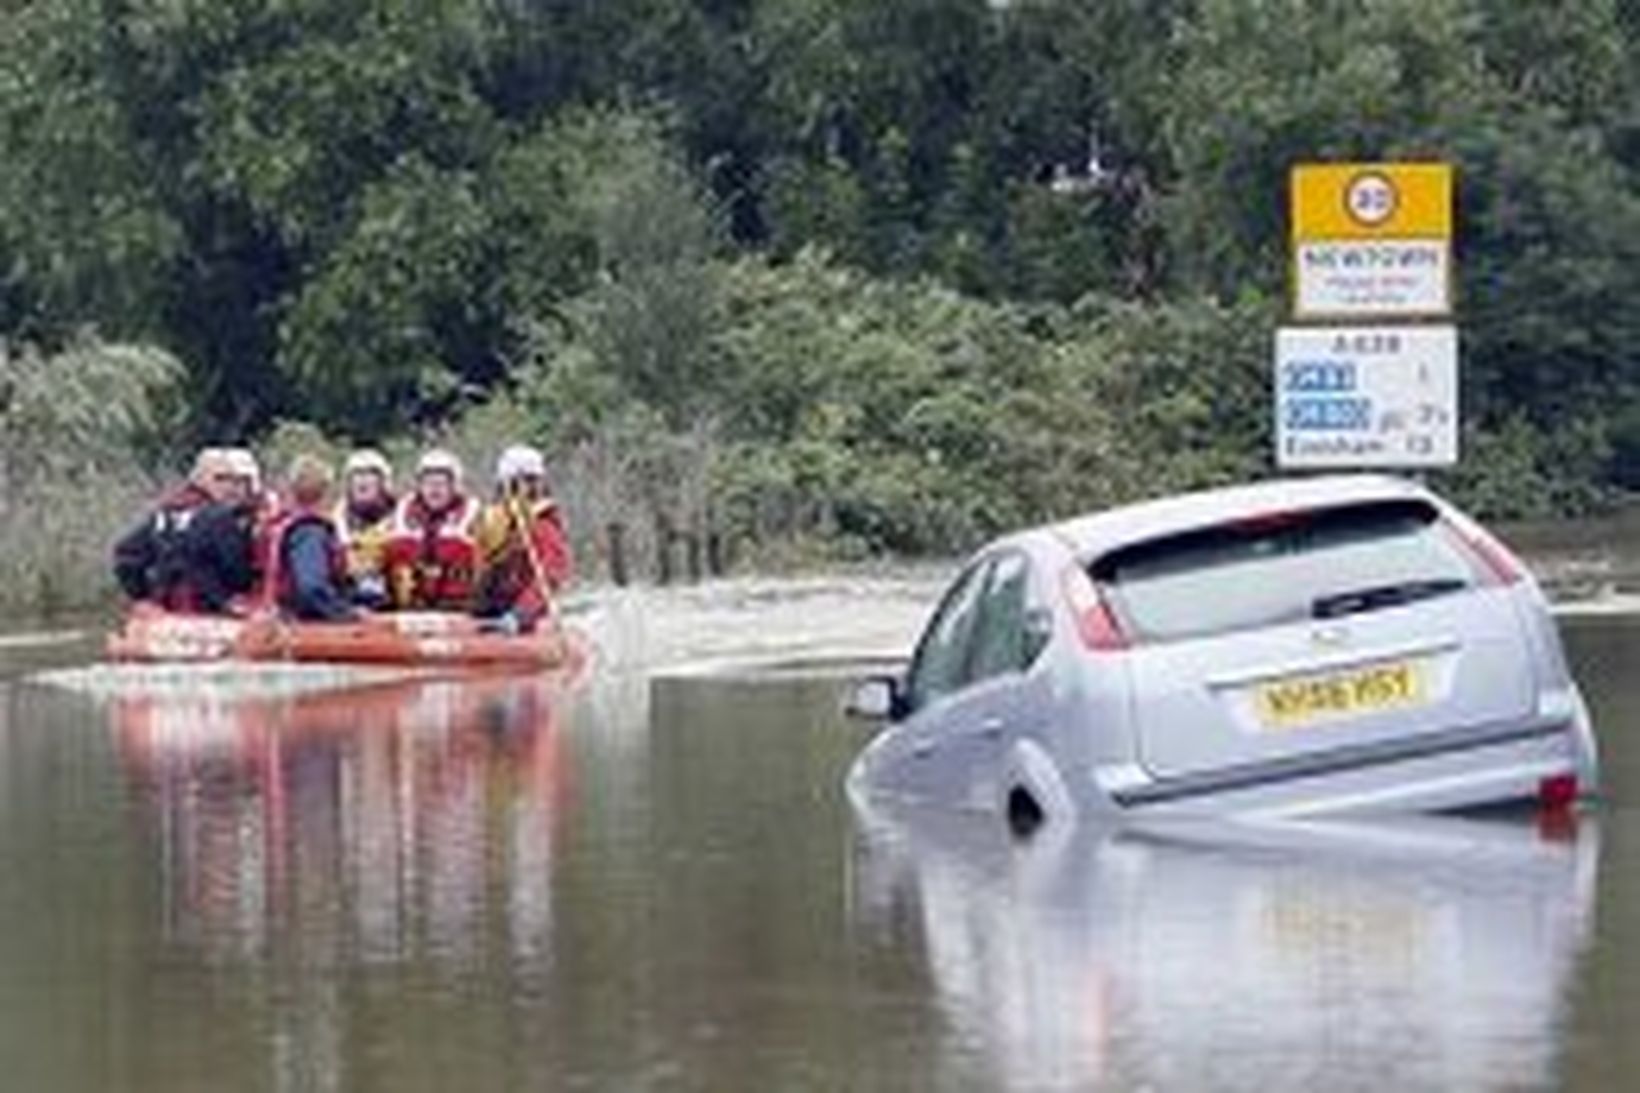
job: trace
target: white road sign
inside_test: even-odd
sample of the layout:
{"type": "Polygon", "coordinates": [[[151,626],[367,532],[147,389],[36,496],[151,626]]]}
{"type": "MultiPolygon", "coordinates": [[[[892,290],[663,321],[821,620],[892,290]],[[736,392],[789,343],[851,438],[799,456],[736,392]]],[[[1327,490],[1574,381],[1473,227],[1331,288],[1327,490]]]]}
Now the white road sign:
{"type": "Polygon", "coordinates": [[[1458,391],[1456,326],[1412,326],[1285,327],[1277,332],[1275,361],[1277,455],[1279,465],[1288,468],[1429,467],[1453,465],[1458,457],[1458,391]]]}
{"type": "Polygon", "coordinates": [[[1450,247],[1445,241],[1432,239],[1341,239],[1299,243],[1294,250],[1294,313],[1299,319],[1445,315],[1451,311],[1450,247]]]}

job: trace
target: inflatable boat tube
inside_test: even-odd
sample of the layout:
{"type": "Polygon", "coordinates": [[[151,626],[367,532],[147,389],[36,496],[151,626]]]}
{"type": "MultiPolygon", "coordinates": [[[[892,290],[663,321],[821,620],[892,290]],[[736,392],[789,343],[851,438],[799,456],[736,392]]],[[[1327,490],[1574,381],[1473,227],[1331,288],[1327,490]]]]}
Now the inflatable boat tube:
{"type": "Polygon", "coordinates": [[[147,606],[133,607],[119,630],[109,636],[105,650],[111,660],[145,662],[276,661],[425,666],[508,666],[546,668],[573,663],[577,645],[560,625],[548,622],[529,634],[511,635],[483,631],[477,620],[460,614],[410,612],[367,616],[355,623],[306,623],[261,616],[246,619],[173,613],[147,606]]]}

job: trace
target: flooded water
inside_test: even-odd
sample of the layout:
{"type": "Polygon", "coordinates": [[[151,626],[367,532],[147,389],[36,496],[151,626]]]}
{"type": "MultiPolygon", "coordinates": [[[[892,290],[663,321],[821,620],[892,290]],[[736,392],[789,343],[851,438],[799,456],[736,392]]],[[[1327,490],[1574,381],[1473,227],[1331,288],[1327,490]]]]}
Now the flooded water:
{"type": "MultiPolygon", "coordinates": [[[[89,695],[12,682],[0,696],[0,1082],[23,1090],[523,1090],[1622,1088],[1640,1060],[1640,670],[1640,617],[1610,613],[1567,620],[1567,639],[1601,734],[1610,800],[1577,824],[1436,819],[1251,827],[1223,824],[1008,840],[997,824],[945,815],[857,814],[843,798],[843,773],[870,730],[838,716],[839,670],[725,671],[723,662],[784,647],[761,592],[722,603],[668,602],[641,655],[632,653],[633,604],[603,614],[604,668],[576,687],[549,679],[381,682],[352,692],[234,694],[218,681],[89,695]],[[710,620],[715,642],[690,640],[710,620]]],[[[822,591],[780,601],[808,636],[804,657],[883,652],[902,644],[925,603],[916,587],[861,597],[822,591]]],[[[62,647],[0,650],[0,674],[81,656],[62,647]]]]}

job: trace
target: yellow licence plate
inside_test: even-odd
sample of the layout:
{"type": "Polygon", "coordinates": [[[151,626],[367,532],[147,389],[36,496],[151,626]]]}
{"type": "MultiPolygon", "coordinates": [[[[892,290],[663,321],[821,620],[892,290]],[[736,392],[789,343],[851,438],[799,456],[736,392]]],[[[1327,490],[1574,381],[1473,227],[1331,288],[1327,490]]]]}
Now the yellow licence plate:
{"type": "Polygon", "coordinates": [[[1426,688],[1422,666],[1416,660],[1386,663],[1348,671],[1291,678],[1259,686],[1256,695],[1258,715],[1265,727],[1273,729],[1293,728],[1317,721],[1422,704],[1425,700],[1426,688]]]}

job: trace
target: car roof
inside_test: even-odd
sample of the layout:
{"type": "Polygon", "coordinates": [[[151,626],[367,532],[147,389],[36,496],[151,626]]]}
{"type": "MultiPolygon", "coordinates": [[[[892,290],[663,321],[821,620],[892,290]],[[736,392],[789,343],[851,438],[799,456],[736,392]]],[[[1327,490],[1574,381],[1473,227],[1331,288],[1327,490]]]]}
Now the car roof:
{"type": "Polygon", "coordinates": [[[1042,528],[1069,545],[1075,556],[1085,561],[1130,544],[1267,513],[1381,501],[1417,499],[1432,500],[1430,493],[1411,481],[1387,475],[1353,474],[1279,479],[1170,496],[1096,512],[1042,528]]]}

